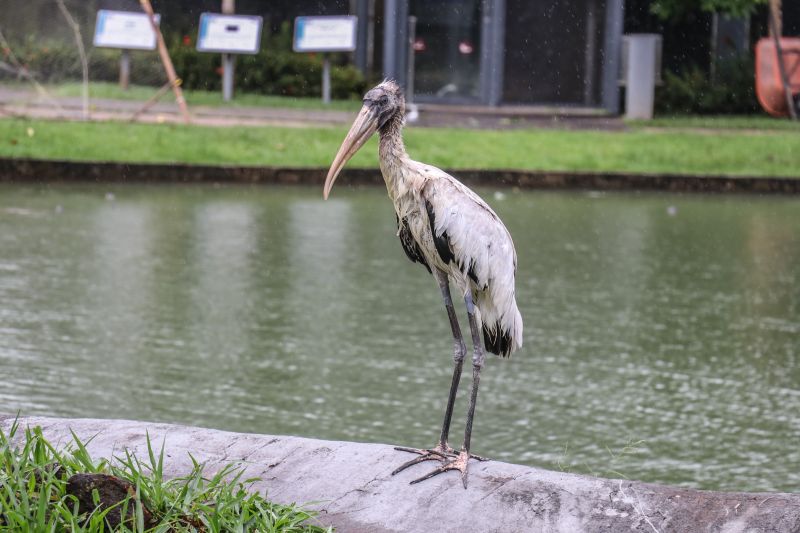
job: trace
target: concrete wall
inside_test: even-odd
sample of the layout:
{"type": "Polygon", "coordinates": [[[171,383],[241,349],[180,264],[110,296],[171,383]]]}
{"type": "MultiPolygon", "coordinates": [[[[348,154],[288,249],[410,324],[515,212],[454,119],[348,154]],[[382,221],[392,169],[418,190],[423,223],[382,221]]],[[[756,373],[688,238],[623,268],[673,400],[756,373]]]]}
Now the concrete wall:
{"type": "MultiPolygon", "coordinates": [[[[322,187],[327,168],[308,168],[165,164],[59,161],[9,158],[0,158],[0,182],[40,183],[55,182],[78,182],[101,183],[117,182],[144,183],[227,183],[307,185],[322,187]]],[[[523,189],[624,191],[628,190],[719,193],[800,194],[800,179],[776,177],[693,176],[672,174],[515,170],[478,170],[460,169],[452,172],[460,181],[471,186],[518,187],[523,189]]],[[[384,182],[378,169],[347,168],[336,183],[347,185],[375,185],[383,187],[384,182]]]]}
{"type": "MultiPolygon", "coordinates": [[[[254,489],[267,492],[270,499],[282,503],[304,503],[320,512],[319,521],[343,532],[558,532],[569,533],[594,532],[742,532],[800,533],[800,495],[708,492],[629,481],[594,478],[493,461],[470,464],[470,487],[465,490],[458,475],[453,471],[413,486],[407,483],[429,470],[433,463],[418,465],[392,477],[389,472],[410,457],[388,445],[324,441],[293,437],[234,433],[191,427],[120,420],[68,419],[30,417],[19,420],[22,426],[40,426],[47,439],[62,446],[71,442],[70,428],[86,443],[94,458],[118,456],[126,449],[146,458],[146,431],[157,445],[165,440],[165,469],[168,476],[184,475],[191,469],[190,453],[212,472],[231,461],[247,466],[247,477],[261,477],[254,489]]],[[[0,414],[0,429],[7,431],[14,419],[0,414]]]]}

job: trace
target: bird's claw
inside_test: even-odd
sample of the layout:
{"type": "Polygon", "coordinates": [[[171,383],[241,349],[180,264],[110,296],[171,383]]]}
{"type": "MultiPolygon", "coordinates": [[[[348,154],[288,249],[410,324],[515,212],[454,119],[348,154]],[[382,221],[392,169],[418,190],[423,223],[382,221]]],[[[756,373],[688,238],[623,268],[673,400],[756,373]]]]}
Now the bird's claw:
{"type": "Polygon", "coordinates": [[[461,476],[464,488],[467,489],[468,475],[468,463],[471,456],[468,451],[462,450],[457,457],[446,463],[441,465],[427,474],[410,482],[410,484],[415,484],[431,478],[447,471],[452,470],[457,470],[461,472],[461,476]]]}
{"type": "Polygon", "coordinates": [[[465,450],[458,453],[452,448],[447,445],[440,444],[435,447],[430,449],[423,449],[400,447],[395,447],[396,450],[419,454],[419,456],[403,464],[392,472],[392,476],[411,466],[430,460],[439,460],[444,463],[427,474],[410,482],[411,484],[415,484],[450,470],[457,470],[461,472],[462,476],[462,480],[465,488],[467,487],[467,467],[469,459],[474,459],[480,461],[488,461],[489,459],[484,457],[472,454],[465,450]]]}
{"type": "Polygon", "coordinates": [[[448,446],[437,445],[436,447],[429,449],[422,449],[402,447],[395,447],[395,450],[419,454],[419,456],[403,464],[392,472],[392,476],[402,471],[411,466],[430,460],[436,460],[445,461],[450,457],[455,457],[456,455],[455,450],[448,446]]]}

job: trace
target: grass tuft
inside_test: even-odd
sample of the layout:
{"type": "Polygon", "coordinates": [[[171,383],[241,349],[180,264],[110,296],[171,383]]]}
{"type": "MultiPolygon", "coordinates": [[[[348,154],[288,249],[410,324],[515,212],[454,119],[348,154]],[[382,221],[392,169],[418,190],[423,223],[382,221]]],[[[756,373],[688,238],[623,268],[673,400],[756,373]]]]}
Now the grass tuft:
{"type": "MultiPolygon", "coordinates": [[[[164,444],[157,453],[147,435],[148,457],[143,461],[126,450],[124,457],[109,461],[92,459],[84,443],[73,432],[73,441],[61,452],[45,439],[40,428],[26,428],[23,435],[16,420],[7,434],[0,429],[0,532],[102,533],[107,531],[144,533],[217,532],[321,533],[330,530],[309,523],[315,515],[296,506],[275,504],[248,489],[256,479],[243,479],[244,469],[235,464],[228,465],[209,478],[204,471],[204,465],[192,458],[193,468],[188,475],[168,480],[164,476],[164,444]],[[75,497],[67,493],[67,479],[78,473],[111,475],[131,483],[135,488],[135,493],[111,507],[96,506],[91,512],[82,512],[75,497]],[[118,506],[122,517],[133,517],[113,528],[109,527],[107,517],[118,506]],[[149,513],[156,524],[147,526],[149,513]]],[[[96,490],[91,493],[96,504],[99,498],[96,490]]]]}

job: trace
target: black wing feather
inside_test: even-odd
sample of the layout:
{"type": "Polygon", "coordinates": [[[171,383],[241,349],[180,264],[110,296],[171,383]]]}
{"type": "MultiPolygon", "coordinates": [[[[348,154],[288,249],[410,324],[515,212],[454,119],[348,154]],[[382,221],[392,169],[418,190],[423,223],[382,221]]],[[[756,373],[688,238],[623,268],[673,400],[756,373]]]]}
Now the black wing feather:
{"type": "Polygon", "coordinates": [[[450,247],[449,238],[446,231],[437,236],[435,229],[435,215],[432,204],[427,201],[425,202],[431,232],[433,237],[435,247],[440,257],[445,264],[455,261],[455,257],[450,247]]]}
{"type": "Polygon", "coordinates": [[[405,218],[401,220],[396,216],[399,231],[398,233],[401,243],[403,249],[408,258],[413,262],[421,263],[431,273],[431,269],[422,253],[420,248],[409,229],[405,218]]]}
{"type": "Polygon", "coordinates": [[[505,357],[509,357],[512,350],[512,339],[509,331],[505,330],[500,323],[496,323],[492,329],[487,324],[483,324],[484,345],[487,351],[505,357]]]}

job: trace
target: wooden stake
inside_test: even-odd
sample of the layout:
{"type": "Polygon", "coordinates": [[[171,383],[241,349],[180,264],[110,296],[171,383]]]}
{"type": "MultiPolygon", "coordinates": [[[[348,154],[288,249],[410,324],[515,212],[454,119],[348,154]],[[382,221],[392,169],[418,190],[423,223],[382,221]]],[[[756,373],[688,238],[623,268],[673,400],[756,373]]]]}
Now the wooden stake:
{"type": "Polygon", "coordinates": [[[772,19],[770,23],[770,36],[782,36],[782,0],[769,0],[769,6],[770,16],[772,19]]]}
{"type": "Polygon", "coordinates": [[[780,0],[770,0],[769,17],[770,32],[774,41],[779,71],[785,95],[785,98],[791,120],[798,120],[797,110],[794,101],[784,61],[784,56],[780,40],[781,36],[780,24],[778,22],[780,15],[772,9],[780,9],[780,0]]]}
{"type": "MultiPolygon", "coordinates": [[[[155,94],[142,105],[142,107],[133,114],[130,119],[130,122],[135,122],[139,117],[153,106],[165,93],[169,91],[172,85],[172,82],[168,82],[160,88],[155,94]]],[[[181,80],[176,80],[179,82],[181,80]]]]}
{"type": "Polygon", "coordinates": [[[149,0],[140,0],[141,5],[148,17],[152,27],[156,35],[158,50],[170,84],[175,94],[176,101],[187,124],[191,122],[191,118],[184,98],[180,86],[181,82],[177,76],[172,63],[162,35],[156,22],[153,10],[149,0]]]}
{"type": "Polygon", "coordinates": [[[75,39],[82,67],[82,120],[89,120],[89,77],[88,60],[85,51],[79,24],[74,19],[71,15],[63,0],[55,0],[58,6],[74,34],[75,39]]]}

